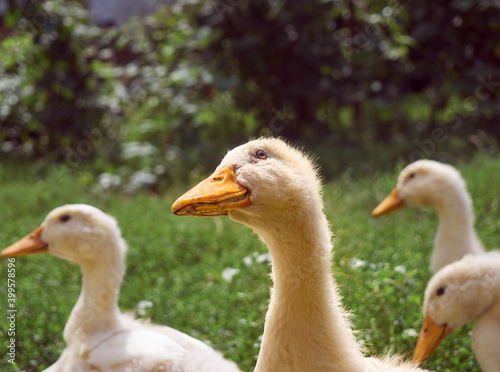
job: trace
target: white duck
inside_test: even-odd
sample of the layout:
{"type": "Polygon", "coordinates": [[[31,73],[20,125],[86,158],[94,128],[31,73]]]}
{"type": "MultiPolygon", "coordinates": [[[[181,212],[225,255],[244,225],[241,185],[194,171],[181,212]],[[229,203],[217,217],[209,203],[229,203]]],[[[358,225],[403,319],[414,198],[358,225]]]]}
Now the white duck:
{"type": "Polygon", "coordinates": [[[418,371],[414,364],[363,357],[361,348],[353,334],[347,314],[343,308],[336,284],[332,276],[331,252],[332,248],[329,226],[323,211],[320,180],[315,167],[309,158],[279,139],[259,139],[230,150],[213,175],[182,196],[173,204],[172,211],[178,215],[209,216],[228,215],[232,220],[245,224],[254,230],[267,245],[272,257],[273,289],[264,328],[262,343],[255,372],[269,372],[284,371],[288,372],[339,371],[347,372],[380,371],[418,371]]]}
{"type": "Polygon", "coordinates": [[[457,260],[468,254],[477,254],[486,252],[483,247],[474,230],[474,219],[471,199],[467,191],[465,182],[458,171],[452,166],[429,160],[419,160],[409,165],[402,170],[398,178],[397,187],[371,212],[374,217],[389,213],[404,207],[433,207],[437,210],[439,217],[439,224],[434,243],[434,249],[431,259],[430,269],[435,272],[446,265],[457,260]]]}
{"type": "Polygon", "coordinates": [[[200,341],[169,327],[146,324],[120,313],[118,306],[118,296],[125,269],[124,260],[126,252],[126,244],[114,218],[91,206],[90,205],[68,205],[57,208],[50,213],[39,228],[16,243],[1,252],[0,257],[10,257],[47,252],[66,260],[75,262],[80,265],[83,276],[83,286],[82,291],[65,327],[64,336],[67,345],[57,362],[45,370],[52,372],[84,372],[88,371],[125,372],[144,372],[173,371],[177,372],[222,371],[235,372],[239,370],[234,363],[226,360],[218,353],[200,341]]]}
{"type": "Polygon", "coordinates": [[[423,362],[439,345],[448,334],[475,319],[472,335],[472,347],[483,372],[498,372],[500,367],[500,253],[491,252],[481,255],[468,255],[460,260],[445,267],[433,276],[427,286],[423,308],[425,317],[414,355],[414,361],[423,362]]]}

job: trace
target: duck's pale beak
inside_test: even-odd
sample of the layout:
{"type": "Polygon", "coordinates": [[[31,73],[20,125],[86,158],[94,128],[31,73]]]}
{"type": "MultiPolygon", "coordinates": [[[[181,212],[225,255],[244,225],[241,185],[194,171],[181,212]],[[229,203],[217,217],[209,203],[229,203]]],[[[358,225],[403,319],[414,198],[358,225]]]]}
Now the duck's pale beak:
{"type": "Polygon", "coordinates": [[[396,186],[389,195],[372,211],[372,217],[376,217],[393,212],[406,206],[405,202],[400,196],[396,186]]]}
{"type": "Polygon", "coordinates": [[[422,327],[416,346],[413,357],[413,361],[417,363],[421,363],[427,359],[441,343],[444,339],[452,330],[452,329],[445,324],[441,325],[436,324],[430,317],[426,315],[423,323],[422,327]]]}
{"type": "Polygon", "coordinates": [[[177,215],[198,216],[220,216],[227,215],[227,210],[246,207],[252,204],[251,203],[248,190],[237,182],[233,164],[231,163],[219,170],[177,199],[172,206],[172,212],[177,215]]]}
{"type": "Polygon", "coordinates": [[[7,248],[0,252],[0,257],[13,257],[43,253],[48,251],[48,244],[42,240],[41,236],[43,231],[43,226],[40,226],[35,230],[31,233],[21,239],[7,248]]]}

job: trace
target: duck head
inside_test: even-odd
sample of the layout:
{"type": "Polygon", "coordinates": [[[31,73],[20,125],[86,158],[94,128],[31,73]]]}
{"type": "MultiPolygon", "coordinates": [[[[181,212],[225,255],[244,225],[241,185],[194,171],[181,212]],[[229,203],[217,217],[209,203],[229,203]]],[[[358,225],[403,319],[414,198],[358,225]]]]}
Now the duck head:
{"type": "Polygon", "coordinates": [[[438,347],[448,334],[476,318],[494,303],[494,287],[497,286],[495,276],[500,269],[500,253],[497,257],[485,257],[489,255],[468,255],[461,260],[446,266],[435,274],[428,284],[426,289],[423,308],[424,312],[424,320],[414,353],[414,361],[419,363],[423,361],[438,347]]]}
{"type": "Polygon", "coordinates": [[[176,200],[172,207],[172,213],[179,215],[202,216],[216,216],[227,215],[233,220],[249,225],[260,222],[265,223],[270,220],[283,217],[283,211],[299,212],[304,206],[321,200],[312,200],[319,193],[321,186],[317,176],[316,168],[312,164],[309,158],[280,139],[270,138],[263,138],[251,141],[228,152],[213,174],[176,200]]]}
{"type": "Polygon", "coordinates": [[[122,238],[115,219],[94,207],[82,204],[74,204],[59,207],[50,212],[40,226],[32,232],[0,253],[0,257],[13,257],[48,252],[60,258],[79,263],[91,260],[97,260],[108,254],[110,250],[117,246],[116,241],[120,242],[118,246],[119,254],[124,255],[126,246],[122,238]]]}
{"type": "Polygon", "coordinates": [[[458,188],[466,190],[465,183],[459,172],[452,166],[431,160],[420,160],[410,164],[402,170],[398,178],[397,185],[393,190],[372,212],[373,217],[384,215],[405,207],[439,207],[446,195],[458,188]]]}

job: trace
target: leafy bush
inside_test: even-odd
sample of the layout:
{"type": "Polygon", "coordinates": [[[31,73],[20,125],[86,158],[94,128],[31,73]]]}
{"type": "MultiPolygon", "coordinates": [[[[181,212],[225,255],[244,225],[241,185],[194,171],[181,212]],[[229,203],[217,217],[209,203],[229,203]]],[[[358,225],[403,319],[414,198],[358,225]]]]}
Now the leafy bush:
{"type": "Polygon", "coordinates": [[[96,155],[91,141],[95,130],[105,115],[106,107],[99,103],[100,78],[91,70],[86,54],[89,33],[81,31],[86,28],[85,13],[77,6],[63,6],[62,1],[27,1],[24,7],[18,7],[11,1],[5,21],[11,32],[0,44],[0,103],[0,134],[3,152],[14,155],[31,157],[48,161],[59,160],[76,155],[90,157],[96,155]]]}
{"type": "Polygon", "coordinates": [[[469,1],[442,1],[437,9],[432,1],[415,3],[402,1],[358,3],[352,0],[342,4],[332,0],[300,2],[289,0],[272,2],[261,1],[214,2],[214,10],[200,20],[201,24],[208,25],[220,34],[219,42],[209,45],[206,59],[220,82],[232,81],[230,88],[237,106],[242,110],[255,112],[261,126],[266,126],[274,133],[317,148],[326,154],[335,146],[337,165],[346,166],[354,157],[379,168],[392,163],[400,156],[406,160],[439,155],[438,148],[456,151],[452,143],[460,142],[459,153],[489,147],[500,139],[500,134],[497,123],[500,118],[500,107],[497,99],[500,82],[497,47],[500,40],[497,32],[500,7],[498,3],[469,1]]]}
{"type": "Polygon", "coordinates": [[[3,154],[51,165],[54,159],[74,169],[92,159],[93,174],[102,174],[102,184],[132,191],[142,186],[155,191],[212,169],[226,149],[259,135],[278,135],[313,149],[328,177],[348,168],[368,173],[426,156],[447,161],[456,156],[466,157],[478,149],[494,152],[498,149],[500,107],[496,99],[500,78],[497,63],[496,4],[453,1],[441,2],[436,13],[434,2],[409,3],[402,1],[339,4],[335,1],[239,1],[167,6],[155,14],[140,20],[134,18],[120,28],[99,29],[89,24],[87,11],[76,1],[29,1],[21,11],[12,4],[5,18],[6,36],[0,44],[0,139],[3,154]]]}

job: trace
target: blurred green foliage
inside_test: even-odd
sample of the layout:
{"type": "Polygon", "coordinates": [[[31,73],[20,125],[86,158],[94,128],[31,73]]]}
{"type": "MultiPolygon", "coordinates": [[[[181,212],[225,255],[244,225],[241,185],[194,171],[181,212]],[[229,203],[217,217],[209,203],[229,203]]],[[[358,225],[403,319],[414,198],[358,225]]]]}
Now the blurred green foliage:
{"type": "Polygon", "coordinates": [[[472,144],[471,148],[486,147],[500,138],[500,107],[497,100],[500,77],[498,62],[500,55],[499,15],[500,5],[494,2],[480,1],[443,1],[437,6],[435,2],[379,1],[364,2],[356,1],[259,1],[239,1],[219,8],[201,21],[220,32],[220,42],[211,44],[208,53],[219,82],[229,75],[234,79],[234,97],[240,108],[255,112],[260,122],[269,127],[272,132],[319,149],[326,156],[335,147],[336,162],[345,164],[355,159],[369,165],[392,164],[399,154],[408,162],[420,157],[436,156],[435,151],[438,145],[452,138],[464,138],[458,149],[448,144],[445,148],[457,152],[472,144]]]}
{"type": "Polygon", "coordinates": [[[28,0],[21,9],[11,0],[0,31],[0,156],[22,161],[35,159],[42,165],[52,165],[55,160],[75,170],[91,160],[94,173],[118,177],[111,183],[132,191],[141,186],[155,190],[211,170],[227,149],[258,135],[282,136],[314,150],[328,178],[346,168],[368,173],[425,157],[446,161],[469,157],[473,151],[498,152],[500,104],[497,98],[500,85],[500,4],[489,1],[455,0],[410,2],[401,0],[364,2],[360,1],[223,0],[197,4],[167,6],[145,19],[132,19],[120,28],[101,29],[89,23],[88,13],[78,1],[28,0]]]}
{"type": "Polygon", "coordinates": [[[80,140],[90,136],[94,128],[98,128],[105,113],[105,107],[99,104],[100,77],[92,72],[85,54],[85,39],[79,36],[79,24],[84,19],[85,13],[73,8],[64,8],[61,2],[50,2],[27,1],[24,7],[15,6],[15,1],[9,1],[10,9],[6,14],[5,23],[10,29],[0,43],[2,82],[0,92],[1,111],[0,115],[2,128],[0,139],[3,143],[3,149],[6,153],[36,158],[45,158],[46,161],[61,160],[78,152],[91,158],[94,154],[92,147],[80,140]]]}

